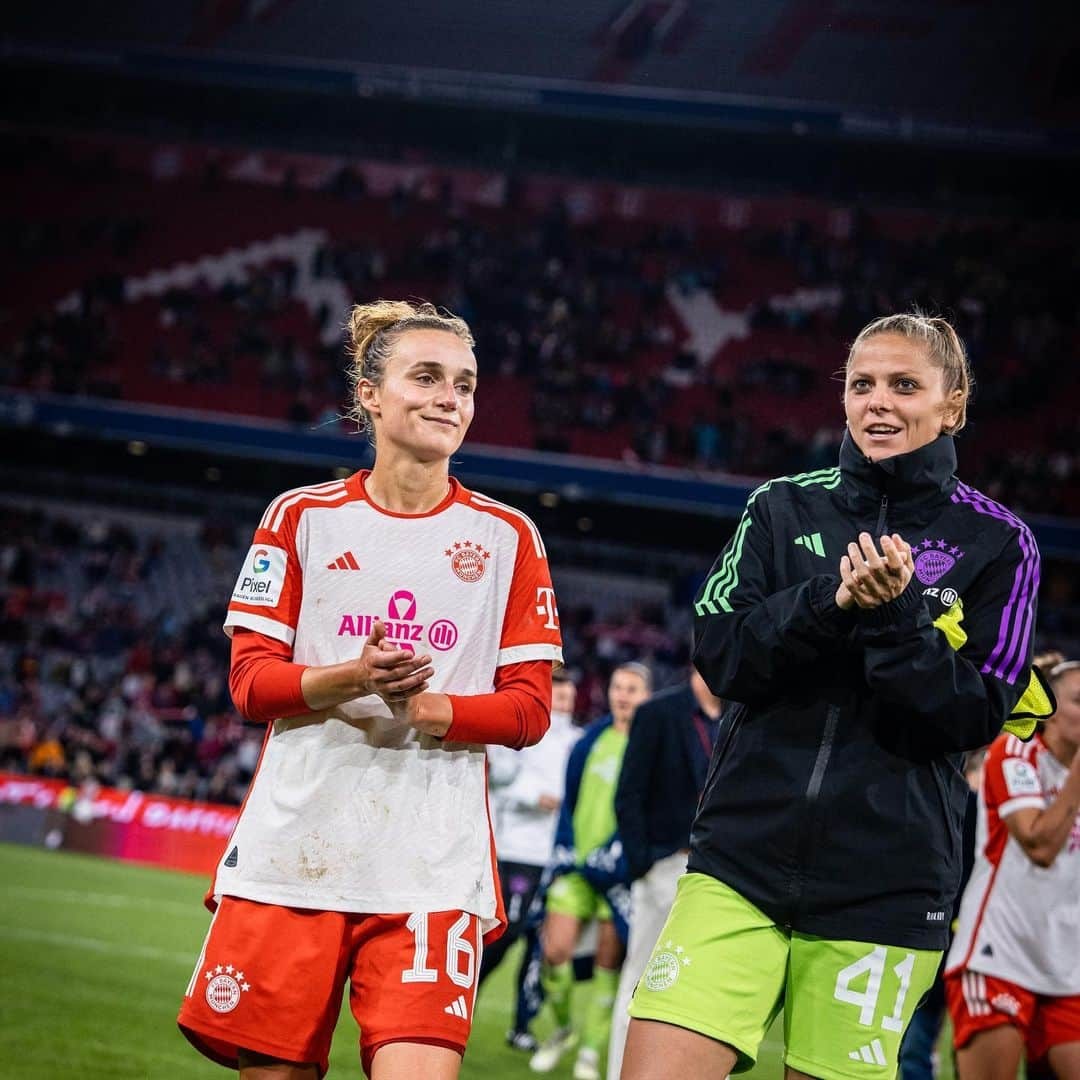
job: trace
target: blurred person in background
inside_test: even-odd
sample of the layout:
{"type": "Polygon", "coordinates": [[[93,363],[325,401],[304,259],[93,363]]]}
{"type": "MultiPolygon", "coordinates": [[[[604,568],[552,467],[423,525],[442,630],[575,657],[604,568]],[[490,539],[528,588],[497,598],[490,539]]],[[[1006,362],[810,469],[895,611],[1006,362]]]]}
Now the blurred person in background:
{"type": "MultiPolygon", "coordinates": [[[[936,1050],[946,1013],[944,973],[945,961],[944,956],[933,984],[922,1001],[917,1007],[906,1032],[900,1050],[900,1080],[933,1080],[937,1073],[938,1054],[936,1050]]],[[[974,864],[978,810],[977,796],[983,775],[986,753],[984,749],[970,752],[965,758],[964,773],[969,789],[964,816],[962,847],[963,868],[959,888],[953,905],[951,928],[955,934],[961,900],[974,864]]]]}
{"type": "Polygon", "coordinates": [[[608,685],[609,714],[591,723],[571,752],[567,768],[565,791],[556,837],[556,858],[565,869],[552,882],[546,893],[546,914],[541,932],[543,990],[555,1016],[556,1028],[529,1061],[532,1071],[544,1073],[554,1070],[563,1056],[580,1042],[573,1073],[575,1080],[599,1080],[601,1056],[607,1045],[623,949],[608,900],[583,874],[583,865],[592,853],[618,843],[614,796],[634,711],[650,694],[652,678],[647,666],[632,661],[615,667],[608,685]],[[571,1025],[574,952],[582,929],[593,920],[598,924],[591,997],[580,1035],[571,1025]]]}
{"type": "Polygon", "coordinates": [[[1025,523],[957,479],[954,434],[963,428],[970,389],[969,365],[960,339],[947,321],[915,313],[881,317],[861,330],[848,352],[843,393],[847,429],[838,467],[770,481],[758,488],[695,603],[695,664],[713,693],[731,702],[691,834],[688,870],[633,1001],[622,1075],[627,1080],[726,1075],[749,1068],[770,1025],[783,1009],[787,1078],[894,1080],[901,1038],[917,1003],[932,983],[948,938],[948,915],[959,884],[962,818],[968,790],[961,771],[963,755],[992,741],[1028,689],[1040,555],[1025,523]]]}
{"type": "Polygon", "coordinates": [[[962,902],[957,933],[946,964],[946,995],[953,1026],[959,1080],[1013,1080],[1026,1053],[1029,1076],[1080,1079],[1080,752],[1080,661],[1054,659],[1045,670],[1057,700],[1057,709],[1029,743],[1004,733],[990,746],[979,796],[977,859],[962,902]]]}
{"type": "Polygon", "coordinates": [[[489,748],[489,779],[493,804],[496,853],[507,922],[506,932],[484,951],[479,974],[480,986],[502,960],[511,946],[524,936],[526,946],[517,972],[514,1022],[507,1034],[507,1044],[516,1049],[534,1052],[538,1045],[528,1026],[536,1010],[527,1002],[524,986],[536,931],[529,929],[527,915],[552,851],[559,812],[562,804],[568,756],[583,732],[573,721],[576,696],[575,682],[563,668],[552,674],[552,704],[549,730],[537,744],[517,751],[501,745],[489,748]]]}
{"type": "Polygon", "coordinates": [[[636,709],[614,799],[618,829],[632,884],[629,935],[614,1008],[607,1064],[607,1080],[618,1080],[629,1021],[628,1006],[674,900],[679,877],[685,872],[691,826],[721,722],[722,703],[708,688],[700,674],[692,668],[689,681],[659,692],[636,709]]]}
{"type": "Polygon", "coordinates": [[[426,304],[381,301],[352,308],[349,331],[356,417],[374,438],[375,465],[348,478],[288,492],[269,503],[237,581],[224,625],[233,636],[230,684],[239,711],[268,725],[261,762],[206,899],[215,914],[180,1010],[179,1027],[200,1051],[249,1080],[314,1080],[324,1074],[345,983],[361,1033],[361,1066],[373,1080],[454,1080],[471,1027],[483,940],[496,937],[506,922],[494,868],[486,791],[486,742],[520,747],[537,743],[549,725],[552,665],[562,660],[557,615],[543,541],[524,514],[463,488],[449,473],[449,458],[458,450],[473,417],[477,367],[467,324],[426,304]]]}

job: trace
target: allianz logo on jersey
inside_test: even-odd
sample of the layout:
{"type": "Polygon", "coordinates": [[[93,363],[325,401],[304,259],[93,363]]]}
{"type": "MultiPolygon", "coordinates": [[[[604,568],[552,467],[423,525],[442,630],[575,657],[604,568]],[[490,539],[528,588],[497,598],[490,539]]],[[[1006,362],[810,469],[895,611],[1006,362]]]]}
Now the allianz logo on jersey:
{"type": "Polygon", "coordinates": [[[414,593],[401,589],[394,592],[389,599],[385,616],[365,613],[357,614],[345,613],[341,617],[336,636],[365,638],[369,636],[377,619],[382,621],[387,630],[387,642],[410,652],[416,652],[415,646],[426,642],[437,651],[449,651],[457,644],[459,636],[458,628],[452,620],[440,618],[427,625],[418,619],[418,606],[414,593]]]}
{"type": "Polygon", "coordinates": [[[948,608],[955,604],[959,598],[959,594],[955,589],[947,587],[942,589],[937,587],[930,587],[922,589],[922,595],[926,597],[939,599],[944,606],[948,608]]]}

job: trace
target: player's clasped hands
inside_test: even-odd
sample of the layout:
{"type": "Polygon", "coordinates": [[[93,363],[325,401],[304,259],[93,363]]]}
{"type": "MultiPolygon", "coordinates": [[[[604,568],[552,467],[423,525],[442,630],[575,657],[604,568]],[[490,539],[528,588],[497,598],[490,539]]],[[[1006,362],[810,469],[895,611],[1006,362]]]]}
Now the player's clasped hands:
{"type": "Polygon", "coordinates": [[[840,562],[840,574],[842,582],[836,593],[836,602],[841,608],[848,609],[854,607],[873,608],[892,600],[901,594],[909,583],[914,571],[911,548],[898,534],[884,535],[880,538],[880,553],[868,531],[859,534],[858,543],[852,542],[840,562]]]}
{"type": "Polygon", "coordinates": [[[361,655],[362,661],[370,647],[379,651],[371,660],[372,668],[376,672],[374,693],[378,693],[389,706],[396,719],[424,734],[442,738],[452,723],[452,708],[446,695],[427,694],[430,679],[434,673],[430,655],[415,656],[385,640],[385,626],[377,621],[361,655]]]}
{"type": "Polygon", "coordinates": [[[360,695],[376,694],[391,705],[427,690],[434,672],[429,655],[417,655],[386,641],[386,626],[380,621],[376,621],[357,661],[360,695]]]}

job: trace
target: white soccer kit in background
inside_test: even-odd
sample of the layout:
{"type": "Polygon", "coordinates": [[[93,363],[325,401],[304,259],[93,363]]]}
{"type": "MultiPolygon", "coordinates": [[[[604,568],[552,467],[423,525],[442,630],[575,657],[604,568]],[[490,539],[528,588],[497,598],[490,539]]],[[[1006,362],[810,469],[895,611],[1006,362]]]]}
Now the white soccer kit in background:
{"type": "MultiPolygon", "coordinates": [[[[227,632],[242,626],[292,645],[294,662],[318,667],[357,658],[376,618],[386,623],[388,641],[433,656],[432,691],[466,695],[491,693],[497,667],[532,660],[561,661],[557,610],[543,543],[533,523],[521,513],[451,482],[449,498],[427,516],[401,516],[382,511],[366,499],[363,472],[348,479],[286,493],[269,504],[237,581],[225,624],[227,632]]],[[[396,721],[383,701],[373,694],[320,712],[274,722],[237,827],[218,866],[213,893],[303,908],[373,913],[460,909],[482,916],[485,933],[496,925],[496,888],[482,746],[439,741],[396,721]]]]}
{"type": "Polygon", "coordinates": [[[550,728],[538,744],[518,751],[502,746],[494,746],[489,749],[491,798],[495,819],[496,850],[499,861],[544,867],[551,857],[559,811],[540,809],[539,800],[542,795],[553,796],[561,801],[564,797],[567,760],[574,745],[583,733],[568,714],[551,713],[550,728]]]}
{"type": "Polygon", "coordinates": [[[1043,869],[1030,860],[1008,830],[1005,819],[1022,808],[1043,809],[1056,797],[1066,778],[1067,768],[1054,757],[1038,734],[1027,744],[1011,735],[1002,735],[993,743],[987,755],[979,797],[975,864],[962,901],[956,936],[949,951],[946,971],[965,969],[1007,980],[1038,994],[1061,996],[1080,993],[1080,815],[1075,819],[1070,835],[1052,866],[1043,869]]]}

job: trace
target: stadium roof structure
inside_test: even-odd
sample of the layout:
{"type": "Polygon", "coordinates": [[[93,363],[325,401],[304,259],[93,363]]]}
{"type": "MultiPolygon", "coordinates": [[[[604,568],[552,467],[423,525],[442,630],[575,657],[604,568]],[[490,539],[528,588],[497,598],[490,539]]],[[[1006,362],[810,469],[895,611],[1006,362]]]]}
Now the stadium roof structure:
{"type": "MultiPolygon", "coordinates": [[[[104,442],[157,446],[244,459],[352,470],[370,466],[370,446],[343,431],[306,430],[285,422],[250,419],[203,411],[106,403],[85,398],[30,393],[0,388],[0,432],[9,434],[33,430],[63,439],[86,436],[104,442]]],[[[761,480],[654,465],[629,465],[570,455],[471,444],[454,455],[453,470],[467,485],[533,493],[548,492],[570,500],[679,512],[701,519],[735,519],[742,513],[749,493],[761,480]]],[[[1072,560],[1080,558],[1080,522],[1025,515],[1044,554],[1072,560]]]]}
{"type": "Polygon", "coordinates": [[[1076,80],[1080,38],[1066,6],[931,0],[757,0],[753,5],[717,0],[586,0],[539,5],[462,0],[451,5],[429,0],[398,6],[330,0],[281,0],[242,4],[220,2],[162,5],[136,0],[103,9],[66,0],[17,6],[6,21],[3,43],[7,58],[106,68],[131,75],[352,95],[708,125],[724,129],[1003,147],[1076,149],[1080,144],[1080,88],[1076,80]]]}

